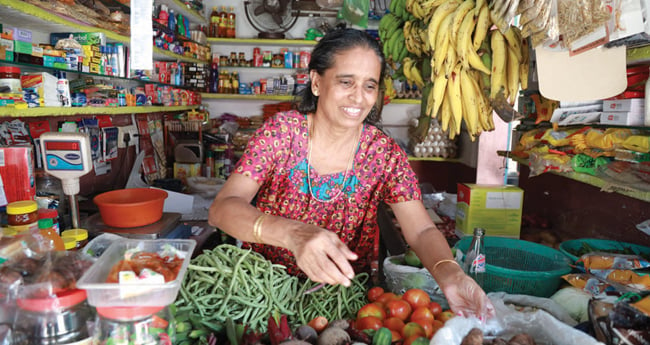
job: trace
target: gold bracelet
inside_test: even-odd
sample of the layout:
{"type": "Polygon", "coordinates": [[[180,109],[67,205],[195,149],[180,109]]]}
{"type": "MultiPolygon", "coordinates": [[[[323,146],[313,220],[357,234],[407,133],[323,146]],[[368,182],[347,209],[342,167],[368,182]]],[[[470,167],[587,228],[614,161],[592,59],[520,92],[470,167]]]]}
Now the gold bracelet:
{"type": "Polygon", "coordinates": [[[262,238],[261,240],[262,224],[264,219],[266,215],[267,214],[261,214],[255,221],[253,227],[253,234],[254,238],[257,243],[263,243],[262,238]]]}
{"type": "Polygon", "coordinates": [[[445,259],[438,261],[433,267],[431,271],[433,275],[435,272],[439,265],[443,264],[444,263],[453,263],[459,266],[460,267],[459,263],[456,260],[452,259],[445,259]]]}

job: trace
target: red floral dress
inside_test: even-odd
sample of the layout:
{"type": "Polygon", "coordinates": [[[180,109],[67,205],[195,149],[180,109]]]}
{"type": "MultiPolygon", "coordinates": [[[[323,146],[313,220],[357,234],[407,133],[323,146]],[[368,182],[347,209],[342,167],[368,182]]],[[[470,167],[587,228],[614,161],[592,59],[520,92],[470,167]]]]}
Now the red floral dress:
{"type": "MultiPolygon", "coordinates": [[[[306,116],[295,111],[277,114],[266,121],[250,140],[243,155],[236,165],[234,172],[250,177],[261,185],[256,198],[256,207],[263,212],[317,225],[335,232],[350,249],[359,255],[359,259],[351,263],[356,272],[371,272],[371,264],[378,260],[379,228],[377,222],[377,211],[381,200],[389,204],[422,199],[417,178],[410,166],[406,155],[393,139],[372,125],[365,125],[355,157],[353,166],[346,179],[343,172],[320,176],[312,167],[309,173],[309,183],[307,175],[308,122],[306,116]],[[343,194],[331,202],[322,202],[338,195],[342,181],[345,181],[343,194]],[[311,181],[311,193],[308,187],[311,181]]],[[[289,273],[305,277],[299,269],[291,252],[285,249],[267,245],[247,244],[273,262],[286,266],[289,273]]]]}

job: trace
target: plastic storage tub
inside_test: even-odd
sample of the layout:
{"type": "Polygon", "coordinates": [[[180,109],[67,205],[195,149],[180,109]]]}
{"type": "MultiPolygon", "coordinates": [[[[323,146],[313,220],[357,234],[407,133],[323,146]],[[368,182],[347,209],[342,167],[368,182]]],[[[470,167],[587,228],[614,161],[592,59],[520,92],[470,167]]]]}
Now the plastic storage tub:
{"type": "Polygon", "coordinates": [[[609,252],[613,253],[630,254],[634,254],[643,256],[647,258],[650,257],[650,247],[640,245],[631,243],[610,240],[589,238],[584,238],[580,239],[575,239],[562,242],[559,246],[559,250],[571,260],[575,262],[580,258],[574,254],[583,248],[583,244],[596,251],[609,252]]]}
{"type": "MultiPolygon", "coordinates": [[[[536,243],[522,240],[507,238],[486,236],[485,241],[486,257],[486,276],[484,281],[483,288],[486,292],[504,291],[513,294],[524,294],[541,297],[549,297],[557,290],[562,281],[562,276],[572,271],[569,260],[559,251],[550,247],[536,243]]],[[[465,236],[455,246],[464,253],[469,249],[473,236],[465,236]]]]}
{"type": "Polygon", "coordinates": [[[77,287],[86,290],[89,304],[96,307],[106,307],[159,306],[165,306],[173,303],[176,298],[196,244],[195,240],[179,239],[138,240],[126,239],[119,242],[112,243],[103,254],[84,274],[77,283],[77,287]],[[146,284],[142,283],[132,284],[106,283],[107,278],[113,266],[123,259],[127,250],[136,248],[140,251],[160,253],[166,246],[171,246],[184,254],[182,265],[175,279],[166,283],[154,284],[146,284]]]}

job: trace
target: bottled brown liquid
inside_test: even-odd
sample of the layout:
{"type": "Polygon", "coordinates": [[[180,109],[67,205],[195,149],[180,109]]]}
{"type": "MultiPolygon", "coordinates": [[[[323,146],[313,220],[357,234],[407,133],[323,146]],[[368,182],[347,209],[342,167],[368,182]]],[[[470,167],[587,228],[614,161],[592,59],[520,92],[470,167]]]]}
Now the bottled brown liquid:
{"type": "Polygon", "coordinates": [[[231,6],[228,13],[227,30],[227,37],[230,38],[235,38],[236,36],[236,30],[235,26],[236,22],[236,15],[234,12],[234,7],[231,6]]]}
{"type": "Polygon", "coordinates": [[[211,13],[210,18],[210,23],[208,33],[209,37],[217,37],[220,18],[217,6],[214,6],[211,13]]]}
{"type": "Polygon", "coordinates": [[[228,14],[225,6],[221,6],[221,12],[219,12],[219,20],[217,37],[227,37],[228,14]]]}

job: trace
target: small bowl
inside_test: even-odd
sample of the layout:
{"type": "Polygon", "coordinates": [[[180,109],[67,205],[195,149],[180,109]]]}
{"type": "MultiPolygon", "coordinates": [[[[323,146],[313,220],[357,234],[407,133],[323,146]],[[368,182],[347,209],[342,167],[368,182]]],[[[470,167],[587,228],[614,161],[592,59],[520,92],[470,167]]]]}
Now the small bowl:
{"type": "Polygon", "coordinates": [[[131,188],[111,191],[100,194],[94,197],[93,201],[98,207],[103,222],[109,226],[121,228],[130,228],[142,226],[154,223],[161,219],[163,211],[164,201],[169,194],[164,190],[152,188],[131,188]]]}

